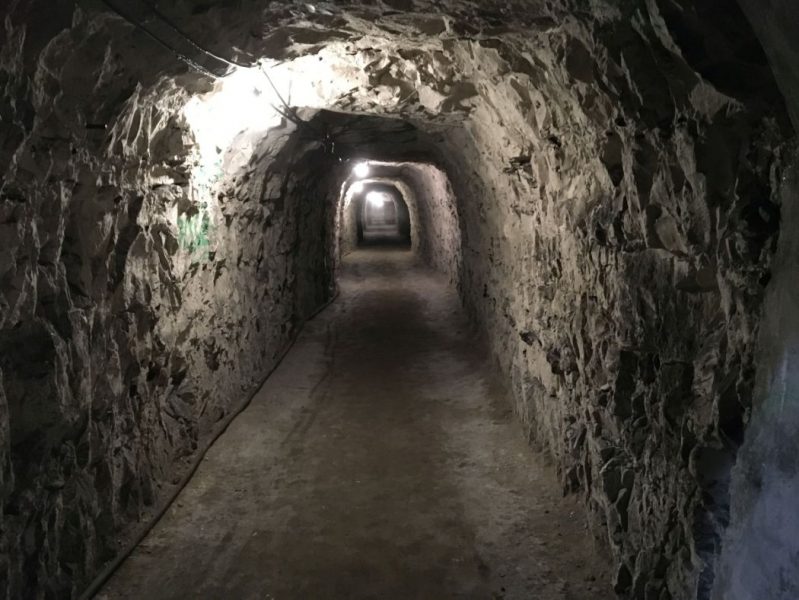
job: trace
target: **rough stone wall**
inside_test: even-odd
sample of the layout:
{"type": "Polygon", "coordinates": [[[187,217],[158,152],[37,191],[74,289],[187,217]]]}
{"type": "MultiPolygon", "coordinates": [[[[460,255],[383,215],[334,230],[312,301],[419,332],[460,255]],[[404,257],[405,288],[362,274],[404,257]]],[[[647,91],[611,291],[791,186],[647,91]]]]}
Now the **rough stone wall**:
{"type": "Polygon", "coordinates": [[[419,252],[428,263],[446,275],[453,284],[457,285],[460,272],[461,252],[461,243],[460,226],[456,203],[448,177],[442,170],[430,164],[410,164],[402,166],[402,171],[406,176],[417,200],[417,209],[420,214],[419,252]]]}
{"type": "MultiPolygon", "coordinates": [[[[773,268],[773,278],[769,285],[758,343],[757,378],[755,402],[730,485],[730,525],[724,536],[719,574],[719,584],[714,591],[713,600],[755,600],[763,598],[787,600],[799,597],[799,553],[797,546],[799,527],[795,501],[799,492],[799,317],[799,287],[795,284],[799,267],[799,237],[783,233],[773,268]]],[[[797,161],[795,157],[793,166],[782,186],[782,232],[798,231],[799,219],[797,161]]]]}
{"type": "MultiPolygon", "coordinates": [[[[799,523],[797,519],[796,500],[799,490],[799,318],[799,287],[796,282],[799,269],[799,207],[799,157],[794,149],[791,169],[780,182],[781,218],[779,246],[773,267],[773,277],[769,284],[759,336],[755,404],[731,482],[731,522],[724,540],[719,579],[721,583],[713,597],[717,600],[753,600],[764,598],[787,600],[799,597],[799,523]]],[[[799,123],[799,81],[795,67],[799,51],[799,6],[789,1],[777,1],[766,4],[746,0],[741,2],[768,54],[779,84],[785,95],[795,125],[799,123]]]]}
{"type": "MultiPolygon", "coordinates": [[[[535,443],[550,450],[561,470],[565,489],[584,494],[594,531],[609,544],[618,565],[617,590],[634,598],[708,598],[728,512],[729,472],[750,420],[759,316],[778,230],[781,154],[788,127],[769,67],[735,5],[688,1],[420,2],[273,3],[179,3],[189,31],[219,51],[243,46],[255,55],[297,61],[304,74],[319,64],[319,80],[297,84],[318,87],[325,106],[355,112],[399,115],[431,133],[456,195],[461,241],[460,289],[470,310],[489,332],[499,361],[512,379],[517,408],[535,443]],[[261,35],[252,19],[262,17],[261,35]]],[[[223,257],[208,250],[209,263],[170,259],[169,219],[161,205],[183,204],[180,182],[193,166],[170,159],[188,144],[171,116],[183,93],[207,90],[195,78],[158,90],[165,69],[175,61],[106,17],[80,21],[71,33],[59,34],[73,9],[60,1],[39,9],[52,18],[25,37],[18,20],[34,19],[35,9],[12,18],[0,62],[4,94],[2,168],[16,154],[2,190],[3,346],[26,350],[3,360],[34,365],[30,370],[2,366],[0,412],[9,413],[10,427],[0,426],[5,510],[2,554],[12,585],[47,586],[61,593],[108,555],[110,535],[158,492],[140,466],[165,476],[164,448],[179,447],[214,416],[161,427],[162,394],[182,372],[161,336],[176,335],[155,319],[173,312],[174,274],[189,274],[188,308],[200,304],[200,324],[214,332],[213,314],[229,299],[214,296],[213,278],[243,267],[241,295],[258,295],[257,277],[266,279],[276,301],[267,345],[292,306],[309,307],[285,290],[295,280],[282,252],[291,247],[318,254],[317,240],[297,245],[293,241],[302,214],[318,223],[315,208],[291,213],[288,196],[252,188],[256,178],[231,180],[224,198],[207,202],[211,214],[242,229],[237,244],[272,226],[272,246],[223,257]],[[159,98],[155,113],[133,112],[112,134],[119,144],[110,157],[85,125],[113,121],[124,98],[159,98]],[[115,424],[111,435],[98,434],[94,415],[70,406],[93,397],[115,424]],[[20,465],[16,431],[37,431],[39,422],[48,433],[20,465]],[[59,217],[71,206],[77,183],[97,205],[80,217],[59,217]],[[86,221],[103,231],[102,244],[82,249],[86,221]],[[22,393],[57,399],[55,409],[20,402],[22,393]],[[84,466],[100,455],[102,476],[93,480],[84,466]],[[98,302],[109,308],[89,315],[79,302],[98,302]],[[173,131],[162,139],[171,150],[154,150],[157,131],[173,131]],[[90,273],[91,293],[77,293],[87,285],[70,272],[90,273]],[[97,377],[85,383],[86,364],[97,377]]],[[[231,364],[233,352],[218,343],[206,349],[204,336],[187,354],[186,376],[231,364]]],[[[785,91],[790,85],[790,34],[773,37],[785,91]]],[[[284,187],[306,196],[309,183],[297,179],[284,187]]],[[[255,334],[238,342],[260,350],[255,334]]],[[[310,276],[293,289],[314,288],[310,276]]],[[[314,253],[315,269],[328,260],[314,253]]]]}
{"type": "Polygon", "coordinates": [[[35,3],[21,3],[8,21],[0,71],[3,84],[3,182],[0,197],[0,383],[0,448],[1,482],[0,598],[77,596],[97,570],[178,481],[197,449],[206,443],[216,424],[249,394],[261,380],[304,317],[331,295],[330,232],[334,205],[328,179],[308,174],[328,170],[330,159],[284,127],[260,142],[252,159],[224,155],[217,172],[198,174],[196,146],[180,110],[189,94],[208,91],[210,86],[193,76],[180,82],[158,73],[162,63],[131,43],[129,28],[76,16],[76,25],[69,30],[71,10],[54,14],[35,3]],[[53,31],[42,31],[36,10],[48,15],[53,31]],[[145,78],[135,68],[153,70],[145,78]]]}
{"type": "Polygon", "coordinates": [[[594,530],[608,541],[618,564],[616,590],[636,598],[708,598],[713,585],[723,529],[729,519],[728,479],[751,409],[757,327],[779,220],[777,186],[784,114],[769,114],[731,88],[724,93],[693,69],[677,46],[655,5],[647,13],[630,14],[634,28],[616,22],[591,36],[578,21],[534,43],[476,42],[462,58],[490,79],[465,129],[451,135],[452,164],[450,171],[463,215],[464,255],[462,286],[468,305],[489,332],[500,364],[511,376],[519,414],[529,426],[531,439],[557,457],[566,490],[584,493],[594,530]]]}

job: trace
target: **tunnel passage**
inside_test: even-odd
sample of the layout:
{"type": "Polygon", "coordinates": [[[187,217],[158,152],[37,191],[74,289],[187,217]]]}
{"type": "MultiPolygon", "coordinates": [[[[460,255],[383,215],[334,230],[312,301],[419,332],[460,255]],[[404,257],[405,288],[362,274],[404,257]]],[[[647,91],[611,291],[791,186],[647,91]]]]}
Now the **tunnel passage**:
{"type": "Polygon", "coordinates": [[[410,246],[412,238],[411,215],[408,205],[399,189],[393,184],[356,180],[345,193],[342,211],[347,213],[343,223],[341,237],[349,242],[349,246],[355,245],[360,246],[371,243],[378,243],[382,240],[386,242],[410,246]]]}
{"type": "Polygon", "coordinates": [[[203,464],[172,508],[102,590],[99,597],[120,600],[183,598],[258,598],[267,593],[275,598],[521,598],[605,600],[611,595],[607,565],[593,549],[582,523],[573,518],[578,499],[562,498],[554,472],[530,451],[508,403],[507,390],[486,356],[446,278],[406,250],[372,244],[344,256],[338,278],[341,293],[333,304],[308,323],[300,338],[250,406],[207,454],[203,464]]]}
{"type": "MultiPolygon", "coordinates": [[[[412,251],[424,261],[446,274],[453,283],[458,281],[461,258],[461,232],[456,201],[450,180],[434,155],[429,155],[428,162],[397,162],[374,160],[368,162],[368,173],[360,178],[355,172],[356,166],[367,163],[354,161],[349,177],[343,185],[339,207],[339,228],[340,251],[344,253],[352,251],[361,241],[359,229],[359,211],[364,209],[370,191],[388,190],[401,201],[398,217],[406,218],[402,225],[407,231],[412,251]]],[[[422,135],[418,142],[425,149],[423,157],[434,147],[422,135]]],[[[405,136],[416,128],[406,124],[401,135],[405,136]]],[[[361,117],[359,121],[364,124],[381,122],[361,117]]],[[[400,230],[400,236],[406,235],[400,230]]]]}
{"type": "Polygon", "coordinates": [[[385,183],[409,187],[412,250],[454,282],[474,324],[482,328],[513,391],[514,407],[533,444],[552,455],[564,490],[583,498],[587,524],[615,563],[614,589],[623,597],[702,598],[786,597],[796,586],[795,542],[784,491],[795,483],[796,408],[792,396],[795,243],[792,226],[794,129],[797,111],[795,7],[783,0],[764,6],[749,0],[719,8],[712,1],[585,2],[409,2],[337,3],[182,2],[155,10],[145,1],[115,12],[106,5],[19,0],[4,8],[0,162],[0,478],[3,509],[0,575],[5,596],[76,596],[159,505],[226,416],[259,383],[301,323],[334,293],[341,256],[347,249],[341,199],[353,160],[392,163],[385,183]],[[755,547],[765,556],[745,582],[728,576],[755,547]],[[778,515],[761,527],[765,505],[778,515]]]}
{"type": "Polygon", "coordinates": [[[372,185],[354,199],[354,206],[358,243],[362,246],[368,244],[377,244],[384,242],[411,245],[411,228],[410,215],[407,205],[399,192],[396,188],[378,185],[372,185]]]}

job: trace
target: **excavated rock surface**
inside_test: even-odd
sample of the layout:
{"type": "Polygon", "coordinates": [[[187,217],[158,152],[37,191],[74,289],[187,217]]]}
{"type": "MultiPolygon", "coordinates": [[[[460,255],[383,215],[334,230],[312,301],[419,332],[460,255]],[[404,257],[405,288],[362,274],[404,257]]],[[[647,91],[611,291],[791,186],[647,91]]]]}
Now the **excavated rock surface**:
{"type": "MultiPolygon", "coordinates": [[[[317,107],[399,116],[425,134],[408,142],[407,128],[341,141],[379,154],[392,145],[386,160],[432,161],[450,176],[460,231],[444,264],[458,265],[459,288],[467,307],[488,331],[496,357],[513,382],[517,412],[529,428],[531,440],[555,456],[565,489],[583,495],[594,532],[613,551],[617,592],[637,598],[708,598],[729,510],[729,475],[750,418],[760,311],[779,226],[778,183],[790,126],[765,57],[741,12],[707,2],[423,2],[393,0],[359,3],[181,2],[168,10],[193,36],[222,55],[278,58],[296,65],[297,82],[314,85],[317,107]]],[[[265,370],[295,323],[328,293],[333,266],[333,197],[346,176],[326,154],[327,145],[281,129],[253,146],[253,159],[234,160],[199,191],[191,133],[178,116],[189,95],[209,91],[208,79],[191,75],[168,53],[108,13],[73,12],[71,3],[15,2],[0,55],[3,118],[0,271],[2,277],[0,427],[4,516],[0,566],[7,596],[74,593],[114,550],[114,537],[146,513],[227,407],[219,399],[245,393],[265,370]],[[181,245],[180,216],[193,225],[181,245]]],[[[222,72],[214,60],[182,47],[195,60],[222,72]]]]}
{"type": "Polygon", "coordinates": [[[37,31],[12,23],[3,57],[5,88],[16,99],[3,119],[7,125],[4,149],[16,151],[2,166],[5,174],[0,207],[0,328],[2,500],[1,597],[68,597],[80,592],[97,569],[117,552],[133,524],[144,520],[183,474],[192,456],[231,409],[230,399],[243,399],[257,386],[302,319],[331,295],[331,237],[299,235],[307,231],[331,231],[333,202],[306,202],[324,197],[335,183],[308,173],[326,170],[325,161],[285,126],[258,143],[252,159],[235,165],[235,155],[224,156],[215,180],[198,176],[193,136],[178,111],[191,91],[208,91],[208,84],[193,83],[187,88],[165,78],[149,86],[135,80],[118,57],[134,60],[122,27],[106,31],[102,19],[59,33],[36,57],[37,31]]]}
{"type": "MultiPolygon", "coordinates": [[[[780,239],[765,302],[759,337],[755,404],[731,482],[731,523],[726,533],[722,552],[719,584],[714,592],[713,600],[757,600],[761,598],[788,600],[799,597],[799,553],[797,547],[799,524],[795,507],[799,488],[799,354],[799,287],[796,283],[799,270],[799,237],[791,233],[799,230],[799,158],[794,147],[793,167],[783,179],[781,189],[780,239]]],[[[776,0],[765,5],[753,0],[742,0],[742,4],[764,46],[784,94],[795,125],[799,123],[799,79],[795,67],[799,53],[799,5],[789,0],[776,0]]]]}

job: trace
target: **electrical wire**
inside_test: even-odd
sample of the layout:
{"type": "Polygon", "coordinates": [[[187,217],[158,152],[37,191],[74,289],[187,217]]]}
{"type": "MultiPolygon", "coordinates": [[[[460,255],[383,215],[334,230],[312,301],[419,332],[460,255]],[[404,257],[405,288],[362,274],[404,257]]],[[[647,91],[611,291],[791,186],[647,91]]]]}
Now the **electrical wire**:
{"type": "Polygon", "coordinates": [[[295,112],[288,104],[279,91],[275,85],[273,81],[269,75],[267,70],[263,63],[260,63],[260,67],[262,72],[278,98],[284,106],[288,110],[294,114],[295,112]]]}
{"type": "Polygon", "coordinates": [[[209,450],[228,428],[233,421],[250,406],[253,400],[292,349],[302,333],[306,324],[315,318],[327,308],[334,303],[339,296],[339,290],[335,289],[331,298],[319,307],[303,321],[261,383],[239,406],[224,419],[208,441],[195,457],[188,471],[182,478],[177,486],[165,500],[156,513],[149,521],[125,547],[95,578],[83,592],[80,596],[80,600],[90,600],[95,597],[123,563],[134,551],[166,513],[197,471],[209,450]]]}
{"type": "Polygon", "coordinates": [[[143,0],[139,0],[152,11],[152,13],[171,29],[180,36],[195,49],[216,60],[231,66],[246,68],[252,68],[258,66],[258,61],[247,64],[233,59],[229,59],[214,53],[198,43],[192,38],[173,20],[158,9],[156,3],[143,0]]]}
{"type": "Polygon", "coordinates": [[[179,35],[193,48],[209,57],[229,66],[244,68],[250,68],[259,67],[283,106],[285,107],[285,111],[277,111],[283,116],[298,126],[307,123],[297,115],[296,110],[289,105],[276,86],[270,76],[265,66],[262,62],[258,61],[251,63],[244,63],[233,59],[229,59],[213,52],[195,41],[188,33],[169,17],[160,11],[155,2],[151,2],[146,0],[139,0],[151,10],[153,14],[165,24],[173,31],[179,35]]]}
{"type": "Polygon", "coordinates": [[[318,130],[300,117],[294,108],[289,105],[271,78],[266,67],[262,62],[244,63],[236,60],[223,57],[211,51],[194,40],[188,33],[169,17],[160,11],[155,2],[140,0],[158,18],[172,30],[179,35],[192,47],[209,57],[227,65],[242,68],[252,68],[259,67],[281,103],[285,107],[285,111],[278,110],[278,113],[299,127],[307,124],[318,134],[325,138],[326,132],[318,130]]]}
{"type": "MultiPolygon", "coordinates": [[[[303,126],[307,126],[319,134],[324,135],[324,132],[319,131],[308,122],[299,117],[295,109],[288,104],[274,83],[263,63],[259,63],[260,68],[272,89],[282,104],[285,108],[285,112],[278,110],[279,113],[299,127],[303,126]]],[[[272,108],[276,108],[274,104],[272,108]]]]}
{"type": "Polygon", "coordinates": [[[109,0],[101,0],[102,3],[124,20],[128,22],[141,31],[146,35],[171,52],[180,60],[201,73],[214,79],[219,79],[219,76],[209,70],[181,52],[169,44],[153,33],[142,24],[134,18],[122,11],[109,0]]]}
{"type": "MultiPolygon", "coordinates": [[[[181,37],[191,47],[208,57],[228,66],[243,68],[252,68],[259,67],[281,103],[285,107],[284,111],[278,111],[282,116],[299,127],[308,126],[318,135],[326,138],[326,132],[320,131],[301,118],[297,113],[295,109],[291,107],[277,88],[263,63],[259,61],[252,63],[245,63],[233,59],[229,59],[215,53],[198,43],[181,27],[173,20],[158,9],[155,3],[144,0],[140,0],[150,11],[170,29],[181,37]]],[[[207,69],[168,44],[154,34],[141,23],[124,14],[108,0],[101,0],[115,12],[174,53],[179,58],[194,68],[206,74],[216,77],[207,69]]]]}
{"type": "MultiPolygon", "coordinates": [[[[155,3],[144,0],[140,0],[152,13],[170,29],[177,34],[190,46],[202,54],[225,65],[240,68],[252,68],[259,67],[285,110],[280,110],[274,104],[270,105],[279,114],[298,127],[305,127],[312,131],[326,147],[331,143],[331,136],[326,130],[318,128],[298,115],[296,109],[290,106],[271,78],[265,65],[260,61],[248,64],[221,56],[209,50],[197,42],[169,17],[160,11],[155,3]]],[[[196,70],[216,80],[221,78],[155,34],[141,22],[122,11],[109,0],[100,1],[119,16],[133,25],[159,44],[173,53],[177,58],[196,70]]],[[[335,147],[333,141],[331,148],[335,147]]]]}
{"type": "Polygon", "coordinates": [[[292,114],[285,111],[274,103],[270,103],[270,107],[281,116],[287,120],[294,123],[298,128],[307,122],[300,120],[298,122],[292,114]]]}

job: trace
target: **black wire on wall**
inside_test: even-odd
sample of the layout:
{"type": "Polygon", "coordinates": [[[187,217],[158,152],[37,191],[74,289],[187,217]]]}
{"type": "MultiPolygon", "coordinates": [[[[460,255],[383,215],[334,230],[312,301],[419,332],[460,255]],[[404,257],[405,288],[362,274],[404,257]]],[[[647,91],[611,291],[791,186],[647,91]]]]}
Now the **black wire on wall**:
{"type": "Polygon", "coordinates": [[[198,43],[192,38],[176,23],[169,17],[160,11],[157,7],[156,3],[143,0],[140,1],[149,8],[152,13],[173,31],[179,35],[194,48],[209,57],[230,66],[245,68],[252,68],[258,66],[259,62],[245,63],[233,59],[229,59],[214,53],[198,43]]]}
{"type": "MultiPolygon", "coordinates": [[[[272,108],[282,116],[299,127],[307,126],[326,143],[328,137],[326,133],[315,128],[297,114],[296,110],[289,105],[272,80],[265,66],[259,61],[248,63],[226,58],[211,51],[197,42],[169,17],[161,12],[154,3],[144,0],[140,1],[161,21],[171,30],[181,37],[187,44],[205,56],[226,66],[242,68],[252,68],[259,67],[284,108],[283,110],[272,104],[272,108]]],[[[170,44],[147,28],[143,23],[121,9],[110,0],[100,0],[103,4],[116,14],[168,50],[180,60],[192,68],[216,80],[220,77],[170,44]]]]}
{"type": "Polygon", "coordinates": [[[145,27],[143,24],[116,6],[109,0],[102,0],[100,1],[113,12],[155,41],[160,45],[171,52],[180,60],[201,73],[214,79],[220,79],[217,75],[195,61],[178,50],[145,27]]]}

